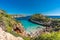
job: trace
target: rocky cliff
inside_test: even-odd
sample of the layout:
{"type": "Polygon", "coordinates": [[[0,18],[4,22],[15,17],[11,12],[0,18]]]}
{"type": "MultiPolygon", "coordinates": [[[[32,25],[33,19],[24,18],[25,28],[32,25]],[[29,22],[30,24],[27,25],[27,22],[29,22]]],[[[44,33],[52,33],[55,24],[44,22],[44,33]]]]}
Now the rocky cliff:
{"type": "Polygon", "coordinates": [[[16,37],[11,34],[4,31],[3,31],[1,27],[0,28],[0,40],[22,40],[24,39],[20,37],[16,37]]]}
{"type": "Polygon", "coordinates": [[[5,11],[1,10],[0,11],[0,26],[3,30],[12,34],[15,36],[26,36],[26,33],[21,23],[17,21],[13,18],[12,17],[12,16],[8,14],[7,15],[5,11]]]}

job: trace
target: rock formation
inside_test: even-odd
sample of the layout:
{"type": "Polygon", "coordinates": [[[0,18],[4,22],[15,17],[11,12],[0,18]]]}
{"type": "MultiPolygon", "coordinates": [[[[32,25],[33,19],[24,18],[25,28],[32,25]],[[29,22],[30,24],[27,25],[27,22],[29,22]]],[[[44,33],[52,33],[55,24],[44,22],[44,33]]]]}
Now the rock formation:
{"type": "MultiPolygon", "coordinates": [[[[18,34],[16,35],[20,34],[22,36],[26,36],[26,33],[21,23],[17,21],[15,20],[17,19],[12,18],[12,16],[8,14],[5,14],[7,13],[3,10],[0,10],[0,26],[3,30],[8,32],[12,34],[14,33],[18,34]]],[[[14,35],[15,35],[16,34],[14,34],[14,35]]]]}
{"type": "Polygon", "coordinates": [[[20,37],[16,37],[11,34],[4,31],[3,31],[1,27],[0,28],[0,40],[22,40],[24,39],[20,37]]]}

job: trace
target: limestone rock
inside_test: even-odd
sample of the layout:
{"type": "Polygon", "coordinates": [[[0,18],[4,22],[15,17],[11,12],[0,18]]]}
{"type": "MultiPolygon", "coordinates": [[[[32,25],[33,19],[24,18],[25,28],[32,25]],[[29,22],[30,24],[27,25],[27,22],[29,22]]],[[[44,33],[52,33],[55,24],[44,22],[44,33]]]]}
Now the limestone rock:
{"type": "Polygon", "coordinates": [[[4,31],[3,31],[1,27],[0,28],[0,40],[22,40],[24,39],[20,37],[16,37],[11,34],[4,31]]]}

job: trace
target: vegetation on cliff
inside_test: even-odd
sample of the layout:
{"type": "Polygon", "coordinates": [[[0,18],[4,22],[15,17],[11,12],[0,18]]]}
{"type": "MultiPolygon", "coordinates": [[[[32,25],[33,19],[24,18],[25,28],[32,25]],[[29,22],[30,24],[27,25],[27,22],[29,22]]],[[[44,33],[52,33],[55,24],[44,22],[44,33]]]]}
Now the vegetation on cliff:
{"type": "Polygon", "coordinates": [[[6,13],[4,10],[0,10],[0,26],[3,30],[12,34],[16,36],[23,35],[25,36],[25,31],[21,24],[22,23],[20,23],[13,18],[12,17],[11,15],[7,14],[6,13]]]}
{"type": "Polygon", "coordinates": [[[31,16],[31,19],[37,21],[49,22],[51,19],[46,16],[39,14],[35,14],[31,16]]]}
{"type": "Polygon", "coordinates": [[[50,18],[47,16],[46,16],[39,14],[34,14],[36,15],[32,15],[30,19],[30,21],[31,21],[38,24],[48,27],[52,27],[54,31],[55,30],[56,31],[60,29],[60,20],[58,19],[54,19],[50,18]]]}
{"type": "MultiPolygon", "coordinates": [[[[53,31],[50,30],[51,32],[45,32],[41,34],[37,37],[32,37],[34,38],[28,37],[23,37],[24,39],[25,40],[60,40],[60,31],[57,30],[60,30],[60,20],[56,19],[53,19],[43,15],[39,14],[37,14],[33,15],[30,19],[30,21],[34,22],[35,23],[39,23],[37,24],[41,23],[43,24],[39,24],[50,28],[51,25],[53,31]],[[55,31],[58,31],[56,32],[52,32],[55,31]],[[32,21],[32,20],[33,20],[34,21],[32,21]]],[[[3,30],[12,34],[15,36],[23,36],[27,36],[25,31],[20,22],[16,21],[11,15],[7,14],[6,13],[4,10],[0,10],[0,26],[3,30]]],[[[47,29],[48,29],[48,28],[47,27],[47,29]]]]}
{"type": "Polygon", "coordinates": [[[32,15],[30,19],[30,21],[44,26],[47,28],[43,30],[45,31],[37,37],[32,38],[32,40],[60,40],[60,19],[54,19],[50,18],[47,16],[46,16],[39,14],[34,14],[36,15],[32,15]]]}
{"type": "Polygon", "coordinates": [[[50,33],[44,33],[35,38],[31,39],[34,40],[60,40],[60,32],[52,32],[50,33]]]}
{"type": "Polygon", "coordinates": [[[0,28],[0,40],[23,40],[23,38],[21,37],[16,37],[13,35],[9,33],[4,31],[5,30],[2,30],[1,26],[0,28]]]}

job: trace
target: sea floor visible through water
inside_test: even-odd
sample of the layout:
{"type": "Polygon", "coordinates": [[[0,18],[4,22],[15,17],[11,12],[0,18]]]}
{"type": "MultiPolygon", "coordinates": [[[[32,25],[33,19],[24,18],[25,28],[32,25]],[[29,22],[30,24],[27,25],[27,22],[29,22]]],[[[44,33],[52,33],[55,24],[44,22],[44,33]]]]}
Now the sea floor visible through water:
{"type": "Polygon", "coordinates": [[[30,22],[27,20],[20,20],[20,21],[25,29],[27,33],[32,33],[36,31],[38,30],[36,29],[42,29],[43,27],[43,26],[30,22]]]}
{"type": "Polygon", "coordinates": [[[29,21],[28,22],[28,18],[16,18],[19,22],[20,20],[20,22],[26,31],[27,33],[31,33],[36,31],[38,29],[42,29],[43,27],[43,26],[33,23],[29,21]]]}
{"type": "MultiPolygon", "coordinates": [[[[18,18],[15,18],[19,21],[20,21],[27,33],[35,32],[37,29],[41,29],[45,27],[31,22],[27,20],[31,17],[30,16],[19,18],[18,18]]],[[[60,18],[60,16],[49,16],[47,17],[54,18],[60,18]]]]}

